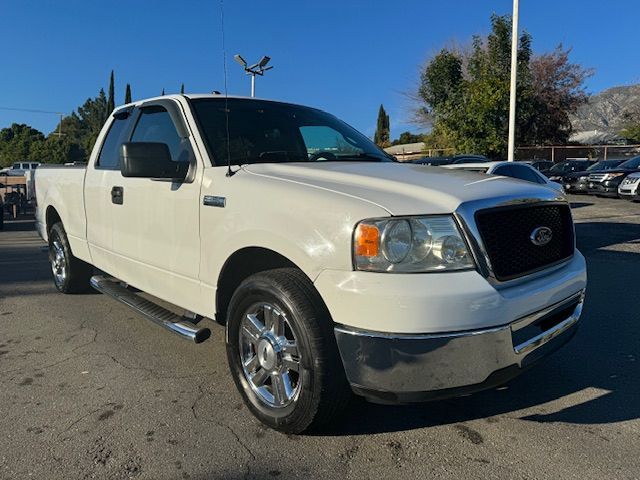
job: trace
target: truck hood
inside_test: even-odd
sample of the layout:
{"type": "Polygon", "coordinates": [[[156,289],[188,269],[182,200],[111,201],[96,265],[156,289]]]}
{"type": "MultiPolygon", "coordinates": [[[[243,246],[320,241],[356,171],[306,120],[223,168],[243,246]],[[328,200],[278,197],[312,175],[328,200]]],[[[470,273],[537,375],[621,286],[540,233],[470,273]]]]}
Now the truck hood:
{"type": "Polygon", "coordinates": [[[301,184],[359,198],[385,209],[392,215],[406,215],[452,213],[461,203],[486,199],[494,200],[520,198],[549,198],[551,189],[538,184],[480,173],[401,163],[352,162],[340,161],[341,162],[249,164],[242,168],[249,173],[301,184]]]}

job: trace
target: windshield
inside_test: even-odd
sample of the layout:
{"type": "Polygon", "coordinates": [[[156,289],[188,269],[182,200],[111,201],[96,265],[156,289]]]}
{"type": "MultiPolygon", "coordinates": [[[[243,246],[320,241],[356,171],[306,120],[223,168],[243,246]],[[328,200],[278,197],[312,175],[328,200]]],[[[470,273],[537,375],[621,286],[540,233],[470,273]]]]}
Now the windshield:
{"type": "Polygon", "coordinates": [[[192,99],[194,111],[208,148],[216,165],[226,165],[228,155],[232,165],[259,163],[313,162],[318,161],[361,161],[390,162],[394,160],[362,134],[333,116],[315,109],[269,101],[241,99],[227,99],[227,113],[225,113],[225,98],[192,99]],[[225,125],[228,114],[228,133],[225,125]]]}
{"type": "Polygon", "coordinates": [[[640,156],[638,156],[624,162],[619,165],[620,168],[625,169],[636,169],[640,168],[640,156]]]}
{"type": "Polygon", "coordinates": [[[617,160],[612,160],[610,161],[599,161],[595,163],[587,168],[587,171],[598,170],[605,170],[612,169],[618,166],[621,162],[617,160]]]}
{"type": "Polygon", "coordinates": [[[566,172],[581,171],[585,170],[589,165],[589,161],[583,160],[569,160],[571,161],[566,161],[556,164],[550,168],[549,172],[566,172]]]}
{"type": "Polygon", "coordinates": [[[569,162],[561,162],[552,166],[550,169],[551,172],[564,172],[567,168],[569,164],[569,162]]]}

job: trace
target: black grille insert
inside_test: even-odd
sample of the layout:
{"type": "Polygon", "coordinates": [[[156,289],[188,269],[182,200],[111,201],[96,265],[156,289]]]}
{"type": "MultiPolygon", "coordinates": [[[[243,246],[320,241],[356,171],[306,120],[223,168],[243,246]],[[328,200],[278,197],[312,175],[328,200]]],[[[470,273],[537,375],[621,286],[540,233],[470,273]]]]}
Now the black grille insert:
{"type": "Polygon", "coordinates": [[[513,206],[478,211],[474,217],[495,276],[499,281],[505,281],[537,271],[570,258],[574,252],[573,227],[569,205],[564,204],[513,206]],[[546,227],[552,230],[552,237],[548,244],[541,246],[535,245],[531,240],[532,232],[539,227],[546,227]]]}

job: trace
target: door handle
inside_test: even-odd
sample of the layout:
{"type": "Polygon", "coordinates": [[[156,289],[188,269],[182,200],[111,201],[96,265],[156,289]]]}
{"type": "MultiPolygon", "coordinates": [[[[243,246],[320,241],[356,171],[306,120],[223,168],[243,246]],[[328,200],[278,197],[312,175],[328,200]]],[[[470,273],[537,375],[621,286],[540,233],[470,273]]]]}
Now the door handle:
{"type": "Polygon", "coordinates": [[[111,195],[112,203],[115,204],[122,205],[123,203],[123,187],[119,186],[113,186],[111,191],[111,195]]]}

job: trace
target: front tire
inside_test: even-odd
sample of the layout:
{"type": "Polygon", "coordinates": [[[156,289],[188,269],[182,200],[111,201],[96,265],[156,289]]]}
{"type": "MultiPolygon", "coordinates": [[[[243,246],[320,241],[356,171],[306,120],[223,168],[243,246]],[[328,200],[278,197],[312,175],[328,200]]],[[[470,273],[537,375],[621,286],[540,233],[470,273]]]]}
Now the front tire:
{"type": "Polygon", "coordinates": [[[93,271],[93,267],[89,264],[73,256],[67,236],[62,223],[58,222],[51,227],[48,237],[49,239],[49,258],[53,275],[54,283],[58,291],[68,294],[73,293],[80,293],[88,291],[90,287],[89,281],[93,271]]]}
{"type": "Polygon", "coordinates": [[[328,425],[344,410],[351,397],[351,391],[346,379],[334,336],[332,322],[327,310],[309,279],[299,269],[283,268],[255,274],[241,283],[230,301],[227,325],[227,356],[235,383],[246,405],[259,420],[271,428],[287,433],[300,433],[307,430],[316,430],[328,425]]]}

